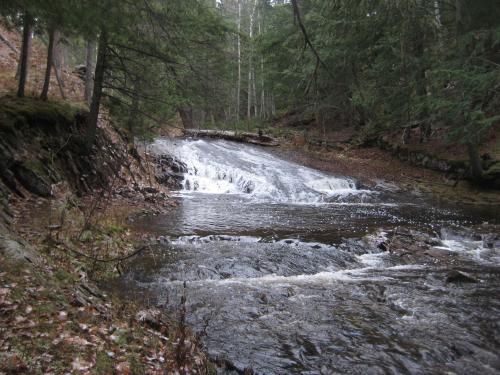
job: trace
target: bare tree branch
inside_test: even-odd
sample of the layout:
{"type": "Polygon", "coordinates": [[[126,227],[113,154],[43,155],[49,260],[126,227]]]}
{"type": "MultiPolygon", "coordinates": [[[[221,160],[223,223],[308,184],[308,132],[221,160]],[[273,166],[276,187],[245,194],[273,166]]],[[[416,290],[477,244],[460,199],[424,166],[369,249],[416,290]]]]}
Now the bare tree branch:
{"type": "Polygon", "coordinates": [[[320,65],[323,66],[329,75],[332,76],[327,65],[325,63],[320,56],[310,39],[306,29],[303,23],[300,11],[298,4],[298,0],[291,0],[294,12],[295,19],[297,20],[299,28],[300,28],[305,40],[305,44],[308,45],[320,65]]]}

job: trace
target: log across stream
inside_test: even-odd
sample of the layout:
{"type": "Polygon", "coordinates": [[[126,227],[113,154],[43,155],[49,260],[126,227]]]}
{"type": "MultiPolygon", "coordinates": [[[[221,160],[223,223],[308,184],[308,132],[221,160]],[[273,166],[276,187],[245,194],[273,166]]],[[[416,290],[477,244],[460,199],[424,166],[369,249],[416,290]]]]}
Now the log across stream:
{"type": "Polygon", "coordinates": [[[280,142],[276,138],[265,135],[261,133],[239,132],[224,130],[205,130],[189,129],[185,129],[184,134],[189,137],[198,138],[203,138],[222,139],[231,141],[236,142],[240,142],[259,145],[262,146],[278,146],[280,142]]]}

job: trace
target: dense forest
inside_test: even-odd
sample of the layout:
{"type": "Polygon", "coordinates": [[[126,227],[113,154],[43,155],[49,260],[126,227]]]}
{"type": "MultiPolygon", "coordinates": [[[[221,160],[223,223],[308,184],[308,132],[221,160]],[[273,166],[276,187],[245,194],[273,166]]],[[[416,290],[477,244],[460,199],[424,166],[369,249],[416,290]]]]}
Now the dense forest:
{"type": "Polygon", "coordinates": [[[442,374],[499,373],[500,224],[498,215],[500,187],[500,0],[0,0],[0,374],[442,374]]]}
{"type": "Polygon", "coordinates": [[[86,79],[85,97],[90,106],[89,137],[93,134],[101,101],[135,133],[157,126],[166,126],[179,113],[185,127],[254,128],[264,122],[293,114],[292,123],[313,124],[325,131],[345,126],[355,128],[361,138],[368,140],[381,133],[400,131],[404,139],[418,127],[421,143],[434,136],[467,145],[474,176],[480,178],[483,173],[478,148],[498,120],[499,86],[500,10],[495,0],[467,1],[308,1],[154,1],[122,3],[110,0],[106,2],[55,1],[51,2],[9,1],[2,5],[3,15],[11,26],[24,29],[22,56],[19,66],[19,96],[23,96],[31,36],[40,37],[47,43],[48,56],[45,83],[39,97],[46,100],[52,65],[62,60],[53,52],[63,50],[70,63],[85,65],[86,79]]]}

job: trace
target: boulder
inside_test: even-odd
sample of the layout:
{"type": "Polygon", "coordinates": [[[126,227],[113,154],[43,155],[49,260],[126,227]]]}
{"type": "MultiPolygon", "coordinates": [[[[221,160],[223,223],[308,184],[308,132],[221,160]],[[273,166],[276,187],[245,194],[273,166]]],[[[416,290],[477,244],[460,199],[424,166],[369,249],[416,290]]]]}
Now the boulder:
{"type": "Polygon", "coordinates": [[[461,271],[455,270],[451,270],[447,275],[446,279],[446,283],[477,283],[478,281],[477,279],[466,273],[461,271]]]}
{"type": "Polygon", "coordinates": [[[154,158],[155,168],[155,178],[157,182],[165,186],[170,189],[174,190],[178,190],[182,189],[182,183],[184,179],[184,175],[187,171],[187,165],[175,157],[171,155],[159,155],[154,158]]]}
{"type": "Polygon", "coordinates": [[[500,188],[500,161],[498,161],[494,163],[484,172],[483,177],[483,179],[491,183],[494,187],[499,188],[500,188]]]}

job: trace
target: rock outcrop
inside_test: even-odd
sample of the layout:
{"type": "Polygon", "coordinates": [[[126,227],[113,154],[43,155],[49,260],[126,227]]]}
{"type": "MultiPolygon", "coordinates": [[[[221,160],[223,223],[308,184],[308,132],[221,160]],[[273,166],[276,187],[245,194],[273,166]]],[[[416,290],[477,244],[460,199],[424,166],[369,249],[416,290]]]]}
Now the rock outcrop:
{"type": "MultiPolygon", "coordinates": [[[[394,144],[382,137],[378,139],[377,144],[380,148],[390,152],[400,160],[408,162],[411,164],[443,173],[456,180],[465,179],[473,180],[475,179],[471,172],[470,164],[468,160],[449,160],[437,157],[422,151],[409,150],[406,146],[399,144],[394,144]]],[[[500,161],[487,158],[483,158],[482,161],[484,172],[481,181],[483,184],[500,190],[500,161]]]]}
{"type": "Polygon", "coordinates": [[[66,181],[74,193],[81,195],[108,185],[109,179],[117,177],[123,165],[127,164],[128,153],[126,147],[119,142],[113,142],[104,130],[100,129],[95,145],[90,149],[85,145],[85,135],[86,111],[63,103],[42,101],[32,98],[21,99],[7,96],[0,99],[0,192],[4,201],[12,193],[21,196],[27,192],[44,198],[52,195],[52,186],[62,181],[66,181]]]}
{"type": "Polygon", "coordinates": [[[155,167],[155,178],[158,183],[172,190],[180,190],[182,187],[182,182],[184,178],[184,173],[188,172],[187,171],[187,165],[175,157],[171,155],[164,155],[156,155],[153,160],[155,167]]]}

